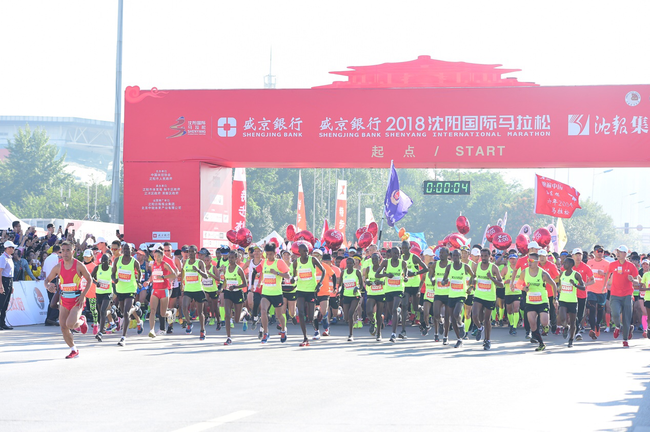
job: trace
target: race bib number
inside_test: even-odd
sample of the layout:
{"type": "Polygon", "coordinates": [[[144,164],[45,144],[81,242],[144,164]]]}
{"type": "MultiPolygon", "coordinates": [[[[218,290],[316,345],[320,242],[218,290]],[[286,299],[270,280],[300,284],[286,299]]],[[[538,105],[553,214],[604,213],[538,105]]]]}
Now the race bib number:
{"type": "Polygon", "coordinates": [[[447,284],[443,284],[441,280],[440,279],[437,283],[437,287],[440,288],[448,288],[450,287],[450,283],[448,282],[447,284]]]}
{"type": "Polygon", "coordinates": [[[352,289],[356,287],[356,282],[352,281],[344,281],[344,288],[347,289],[352,289]]]}
{"type": "Polygon", "coordinates": [[[228,288],[239,285],[238,284],[238,281],[236,280],[228,280],[227,279],[226,284],[228,288]]]}
{"type": "Polygon", "coordinates": [[[186,272],[185,275],[186,283],[195,283],[199,281],[199,274],[194,272],[186,272]]]}
{"type": "Polygon", "coordinates": [[[464,284],[462,280],[450,280],[450,285],[452,290],[457,291],[461,291],[465,288],[464,284]]]}
{"type": "Polygon", "coordinates": [[[399,277],[394,277],[392,278],[388,278],[388,285],[391,286],[397,286],[401,285],[401,278],[399,277]]]}
{"type": "Polygon", "coordinates": [[[266,285],[275,285],[276,283],[276,276],[272,274],[264,274],[263,280],[263,284],[266,285]]]}
{"type": "Polygon", "coordinates": [[[61,284],[61,290],[66,292],[77,291],[79,290],[76,283],[69,283],[67,284],[61,284]]]}
{"type": "Polygon", "coordinates": [[[163,280],[163,272],[161,269],[157,269],[152,272],[152,276],[154,281],[158,282],[162,282],[163,280]]]}
{"type": "Polygon", "coordinates": [[[491,291],[492,285],[491,280],[479,279],[477,281],[476,289],[480,291],[491,291]]]}
{"type": "Polygon", "coordinates": [[[383,287],[383,285],[373,284],[371,286],[371,291],[381,291],[383,287]]]}
{"type": "Polygon", "coordinates": [[[564,283],[564,281],[561,285],[561,292],[570,293],[572,293],[574,288],[574,286],[568,283],[564,283]]]}
{"type": "Polygon", "coordinates": [[[433,291],[427,290],[425,296],[425,298],[429,300],[433,300],[435,295],[433,291]]]}
{"type": "Polygon", "coordinates": [[[208,278],[202,279],[202,285],[205,286],[209,287],[213,285],[213,279],[209,277],[208,278]]]}
{"type": "Polygon", "coordinates": [[[538,292],[529,292],[528,295],[528,301],[531,302],[541,302],[542,300],[542,293],[538,292]]]}
{"type": "Polygon", "coordinates": [[[309,269],[300,269],[298,273],[298,276],[300,280],[305,281],[312,280],[313,278],[313,272],[309,269]]]}
{"type": "Polygon", "coordinates": [[[118,271],[118,277],[119,281],[126,282],[130,282],[132,278],[132,271],[120,269],[118,271]]]}
{"type": "Polygon", "coordinates": [[[98,280],[99,284],[99,288],[102,289],[108,289],[110,285],[110,281],[98,280]]]}

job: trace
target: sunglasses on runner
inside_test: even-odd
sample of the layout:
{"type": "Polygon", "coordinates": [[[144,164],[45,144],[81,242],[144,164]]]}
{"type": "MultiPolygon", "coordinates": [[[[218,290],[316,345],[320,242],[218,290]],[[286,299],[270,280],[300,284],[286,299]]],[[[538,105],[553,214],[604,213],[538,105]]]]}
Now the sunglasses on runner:
{"type": "Polygon", "coordinates": [[[529,258],[528,261],[529,263],[538,262],[538,260],[533,259],[529,258]]]}
{"type": "Polygon", "coordinates": [[[598,253],[602,253],[605,251],[602,249],[595,249],[595,252],[598,253]]]}

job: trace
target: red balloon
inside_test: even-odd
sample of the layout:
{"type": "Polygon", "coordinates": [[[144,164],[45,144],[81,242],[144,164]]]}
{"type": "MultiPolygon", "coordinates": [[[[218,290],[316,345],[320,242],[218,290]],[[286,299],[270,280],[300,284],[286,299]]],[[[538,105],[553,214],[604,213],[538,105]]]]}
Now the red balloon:
{"type": "Polygon", "coordinates": [[[367,228],[365,227],[361,227],[356,230],[356,236],[358,240],[364,232],[365,233],[367,230],[367,228]]]}
{"type": "Polygon", "coordinates": [[[280,243],[278,239],[274,237],[269,240],[269,243],[274,243],[278,248],[280,245],[280,243]]]}
{"type": "Polygon", "coordinates": [[[378,227],[377,223],[373,221],[368,225],[367,230],[369,232],[374,236],[372,237],[376,237],[378,233],[378,227]]]}
{"type": "Polygon", "coordinates": [[[324,233],[324,240],[327,247],[333,250],[339,249],[342,244],[343,240],[343,235],[338,230],[334,229],[330,229],[324,233]]]}
{"type": "Polygon", "coordinates": [[[523,234],[519,234],[516,238],[515,242],[517,248],[519,252],[523,254],[527,254],[528,252],[528,248],[529,238],[527,235],[523,234]]]}
{"type": "Polygon", "coordinates": [[[246,228],[242,228],[237,231],[236,244],[245,248],[249,246],[252,242],[252,234],[249,229],[246,228]]]}
{"type": "Polygon", "coordinates": [[[410,250],[409,250],[411,254],[415,255],[420,256],[422,252],[418,245],[416,246],[411,246],[410,250]]]}
{"type": "Polygon", "coordinates": [[[502,228],[498,225],[494,225],[494,226],[489,227],[486,232],[486,238],[488,242],[492,243],[493,239],[494,236],[498,233],[503,232],[502,228]]]}
{"type": "Polygon", "coordinates": [[[358,240],[358,246],[361,248],[365,248],[369,246],[373,241],[373,236],[371,233],[367,232],[363,232],[360,236],[358,240]]]}
{"type": "Polygon", "coordinates": [[[291,252],[296,255],[299,255],[299,247],[300,245],[304,245],[308,248],[308,253],[310,253],[313,251],[313,247],[311,243],[305,240],[297,240],[292,244],[291,248],[291,252]]]}
{"type": "Polygon", "coordinates": [[[294,241],[294,238],[296,234],[296,229],[295,225],[291,224],[289,224],[286,229],[286,239],[289,241],[294,241]]]}
{"type": "Polygon", "coordinates": [[[234,244],[238,243],[237,242],[237,231],[236,231],[233,229],[229,230],[228,230],[226,234],[228,241],[229,241],[234,244]]]}
{"type": "Polygon", "coordinates": [[[533,236],[533,240],[537,242],[538,243],[540,247],[544,248],[548,246],[550,244],[551,240],[551,235],[548,229],[544,228],[540,228],[534,232],[533,236]]]}
{"type": "Polygon", "coordinates": [[[410,241],[409,244],[410,246],[408,247],[412,248],[415,247],[420,248],[419,244],[418,243],[414,241],[410,241]]]}
{"type": "Polygon", "coordinates": [[[307,241],[307,242],[311,243],[312,247],[315,244],[316,240],[312,233],[306,229],[295,234],[294,241],[303,240],[307,241]]]}
{"type": "Polygon", "coordinates": [[[450,245],[457,249],[462,247],[463,246],[467,245],[468,241],[467,240],[464,236],[459,233],[456,233],[449,235],[449,241],[450,245]]]}
{"type": "Polygon", "coordinates": [[[448,234],[450,235],[445,236],[442,241],[442,245],[448,247],[451,245],[450,240],[450,238],[452,234],[448,234]]]}
{"type": "Polygon", "coordinates": [[[458,232],[464,235],[466,235],[470,230],[470,224],[468,220],[465,216],[459,216],[456,221],[456,226],[458,230],[458,232]]]}
{"type": "Polygon", "coordinates": [[[506,233],[502,232],[501,233],[497,233],[493,238],[492,244],[493,244],[496,249],[501,250],[507,250],[512,244],[512,239],[510,235],[506,233]]]}

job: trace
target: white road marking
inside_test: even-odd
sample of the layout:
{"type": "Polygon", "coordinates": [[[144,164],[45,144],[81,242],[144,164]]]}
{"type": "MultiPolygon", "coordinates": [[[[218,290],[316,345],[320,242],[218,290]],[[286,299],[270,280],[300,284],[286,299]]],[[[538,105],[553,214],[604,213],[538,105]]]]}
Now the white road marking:
{"type": "Polygon", "coordinates": [[[256,413],[253,411],[245,410],[241,410],[210,420],[194,424],[178,429],[172,432],[197,432],[202,431],[231,422],[233,422],[251,415],[256,413]]]}

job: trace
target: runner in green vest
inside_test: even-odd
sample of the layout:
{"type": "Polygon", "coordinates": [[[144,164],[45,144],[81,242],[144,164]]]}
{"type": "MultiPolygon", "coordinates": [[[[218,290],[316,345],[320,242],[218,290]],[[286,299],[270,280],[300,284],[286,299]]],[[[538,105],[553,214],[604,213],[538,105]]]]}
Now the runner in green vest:
{"type": "Polygon", "coordinates": [[[569,336],[568,348],[572,348],[577,328],[576,322],[578,303],[577,290],[585,290],[585,286],[581,274],[573,270],[575,263],[574,258],[568,257],[563,261],[563,266],[565,271],[561,273],[560,278],[559,294],[558,298],[559,302],[559,325],[563,326],[562,334],[565,339],[569,336]]]}
{"type": "Polygon", "coordinates": [[[261,343],[266,344],[269,339],[268,327],[269,321],[268,313],[272,305],[275,309],[275,314],[281,328],[280,335],[280,340],[283,344],[287,340],[286,331],[286,322],[282,310],[284,299],[282,293],[282,282],[283,278],[290,279],[289,268],[284,261],[276,259],[276,247],[275,243],[269,243],[264,246],[265,258],[259,266],[255,269],[257,273],[262,273],[262,283],[261,316],[263,332],[261,343]]]}
{"type": "Polygon", "coordinates": [[[235,308],[234,322],[239,323],[244,300],[244,294],[242,289],[247,286],[247,280],[243,270],[237,263],[237,251],[233,249],[228,256],[228,265],[223,268],[224,274],[224,284],[223,288],[226,326],[227,338],[223,345],[232,345],[231,334],[231,328],[230,324],[231,320],[232,309],[235,308]]]}
{"type": "Polygon", "coordinates": [[[325,278],[325,270],[317,258],[309,255],[308,247],[302,243],[299,247],[299,258],[294,261],[292,267],[292,275],[291,282],[296,284],[296,296],[299,320],[304,339],[300,346],[309,346],[309,341],[307,335],[306,326],[307,322],[312,323],[315,309],[315,300],[316,294],[320,289],[325,278]],[[320,279],[316,281],[316,268],[321,271],[320,279]]]}
{"type": "Polygon", "coordinates": [[[491,253],[489,249],[483,248],[480,253],[481,261],[476,268],[476,289],[474,293],[474,301],[472,309],[472,318],[477,329],[476,340],[480,341],[484,331],[485,337],[483,345],[484,350],[489,350],[491,347],[491,339],[490,341],[492,323],[491,314],[495,307],[497,298],[496,291],[497,287],[504,287],[496,265],[490,262],[491,253]]]}
{"type": "Polygon", "coordinates": [[[381,262],[381,257],[378,253],[374,253],[371,258],[371,265],[364,269],[364,275],[367,293],[366,313],[370,320],[370,332],[372,336],[376,335],[376,340],[381,342],[381,331],[383,323],[383,316],[385,301],[385,279],[377,277],[381,262]]]}
{"type": "Polygon", "coordinates": [[[542,339],[541,333],[537,325],[538,315],[542,326],[548,326],[549,322],[549,309],[548,296],[546,288],[546,284],[550,284],[555,292],[557,292],[557,285],[545,270],[541,269],[538,265],[539,257],[537,253],[528,253],[528,267],[520,273],[519,280],[523,281],[523,291],[527,292],[526,309],[527,317],[533,337],[539,344],[535,351],[543,351],[546,347],[542,339]]]}
{"type": "Polygon", "coordinates": [[[380,278],[387,278],[384,293],[387,307],[392,307],[392,332],[390,341],[395,342],[397,337],[396,333],[398,322],[398,309],[401,303],[404,293],[404,282],[408,280],[406,263],[400,259],[400,249],[396,247],[390,248],[390,259],[384,260],[381,264],[376,276],[380,278]]]}
{"type": "Polygon", "coordinates": [[[124,346],[130,318],[133,317],[139,319],[132,304],[141,278],[140,273],[140,267],[137,261],[131,255],[131,246],[127,243],[122,243],[122,256],[115,259],[112,272],[112,281],[115,286],[119,307],[123,314],[122,331],[122,336],[117,345],[124,346]]]}
{"type": "Polygon", "coordinates": [[[508,257],[505,267],[501,271],[501,276],[505,286],[505,297],[506,311],[509,323],[509,334],[513,336],[517,334],[517,330],[520,314],[520,302],[522,293],[520,287],[520,283],[510,284],[511,280],[513,276],[518,257],[515,253],[511,253],[508,257]]]}
{"type": "MultiPolygon", "coordinates": [[[[448,304],[450,284],[443,284],[444,276],[450,264],[449,257],[449,249],[445,247],[438,249],[439,259],[435,264],[431,277],[434,283],[434,297],[433,310],[434,332],[434,342],[440,342],[439,333],[444,333],[444,329],[441,329],[443,319],[442,316],[442,310],[443,306],[446,308],[448,304]]],[[[443,336],[443,343],[447,345],[447,338],[443,336]]]]}
{"type": "Polygon", "coordinates": [[[194,244],[188,247],[188,258],[184,263],[182,270],[182,288],[183,292],[182,309],[184,318],[186,322],[186,333],[191,335],[193,327],[192,320],[189,310],[190,303],[195,300],[197,308],[197,317],[200,323],[200,340],[205,340],[204,304],[207,300],[207,296],[203,289],[200,277],[204,278],[208,277],[203,261],[197,259],[197,248],[194,244]]]}
{"type": "Polygon", "coordinates": [[[452,251],[452,263],[447,268],[443,280],[443,284],[450,284],[448,305],[445,309],[445,316],[443,344],[447,344],[450,323],[452,325],[457,338],[455,349],[463,346],[462,340],[465,333],[465,328],[462,321],[462,315],[464,308],[464,303],[475,277],[474,273],[468,264],[461,262],[461,255],[459,250],[452,251]]]}
{"type": "Polygon", "coordinates": [[[112,256],[110,250],[106,250],[103,254],[101,260],[101,264],[94,268],[91,276],[97,288],[96,289],[97,303],[99,306],[99,331],[95,338],[101,342],[106,330],[105,328],[107,315],[110,314],[109,309],[114,289],[111,279],[111,273],[112,271],[110,263],[112,256]]]}
{"type": "Polygon", "coordinates": [[[363,279],[361,273],[358,269],[355,269],[355,260],[352,258],[346,258],[346,268],[341,274],[341,278],[339,284],[339,290],[342,290],[343,294],[343,304],[344,318],[348,321],[349,333],[348,342],[353,341],[353,327],[355,323],[354,321],[361,296],[361,289],[364,289],[363,279]]]}
{"type": "Polygon", "coordinates": [[[408,280],[404,284],[405,294],[402,300],[401,310],[402,320],[402,331],[399,335],[399,338],[406,339],[406,324],[409,313],[409,299],[415,314],[419,309],[419,304],[421,281],[420,275],[424,274],[428,272],[428,267],[423,262],[420,257],[410,253],[410,245],[409,241],[402,241],[402,260],[406,263],[408,280]]]}

